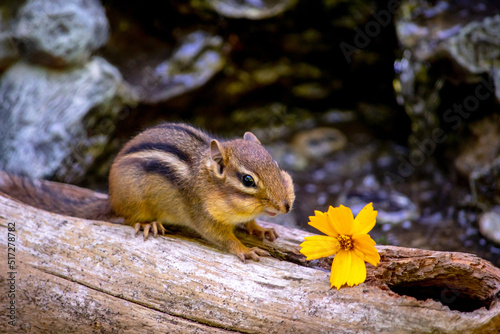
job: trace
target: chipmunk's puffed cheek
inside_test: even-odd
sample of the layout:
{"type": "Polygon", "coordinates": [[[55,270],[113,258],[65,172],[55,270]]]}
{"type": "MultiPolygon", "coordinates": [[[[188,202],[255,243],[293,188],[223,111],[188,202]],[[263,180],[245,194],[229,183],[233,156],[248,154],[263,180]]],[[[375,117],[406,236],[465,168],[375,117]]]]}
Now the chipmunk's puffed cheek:
{"type": "Polygon", "coordinates": [[[248,208],[242,207],[239,208],[225,204],[217,203],[212,203],[208,202],[207,205],[207,210],[212,218],[217,221],[223,222],[227,224],[235,225],[246,222],[253,219],[257,218],[263,211],[253,209],[249,210],[248,208]]]}

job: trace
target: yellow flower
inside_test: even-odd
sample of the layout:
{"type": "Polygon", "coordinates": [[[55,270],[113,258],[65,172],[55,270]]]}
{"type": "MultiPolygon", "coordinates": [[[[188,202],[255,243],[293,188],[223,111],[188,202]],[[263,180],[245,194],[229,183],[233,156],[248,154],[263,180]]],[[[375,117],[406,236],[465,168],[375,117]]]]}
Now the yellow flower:
{"type": "Polygon", "coordinates": [[[377,213],[374,209],[371,202],[360,211],[358,215],[354,219],[351,209],[341,205],[336,208],[330,206],[326,213],[315,211],[315,216],[311,216],[309,224],[327,235],[318,235],[306,237],[304,242],[300,246],[302,247],[300,252],[306,256],[308,261],[336,254],[333,261],[330,280],[332,288],[334,285],[338,290],[344,284],[351,286],[359,284],[365,281],[366,277],[366,270],[365,261],[375,266],[380,262],[380,256],[375,247],[375,242],[367,233],[375,226],[377,213]]]}

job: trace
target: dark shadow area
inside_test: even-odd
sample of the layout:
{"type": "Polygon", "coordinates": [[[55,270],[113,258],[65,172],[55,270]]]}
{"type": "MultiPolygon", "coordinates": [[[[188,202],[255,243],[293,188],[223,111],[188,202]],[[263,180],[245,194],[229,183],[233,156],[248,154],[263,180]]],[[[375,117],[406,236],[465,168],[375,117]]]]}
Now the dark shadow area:
{"type": "Polygon", "coordinates": [[[433,285],[428,285],[433,282],[425,281],[427,282],[416,282],[409,284],[393,285],[388,287],[394,292],[403,296],[410,296],[423,301],[430,299],[432,299],[450,308],[450,310],[454,310],[462,312],[472,312],[483,307],[489,309],[492,303],[491,299],[482,300],[476,297],[454,288],[445,286],[433,285]]]}

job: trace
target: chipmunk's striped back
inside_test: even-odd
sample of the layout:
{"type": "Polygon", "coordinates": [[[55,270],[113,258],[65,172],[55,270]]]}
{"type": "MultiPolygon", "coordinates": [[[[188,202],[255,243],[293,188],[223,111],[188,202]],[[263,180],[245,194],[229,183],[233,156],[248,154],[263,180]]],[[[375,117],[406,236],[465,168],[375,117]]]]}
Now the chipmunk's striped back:
{"type": "Polygon", "coordinates": [[[187,213],[189,204],[182,200],[188,190],[200,158],[209,147],[211,138],[203,132],[187,125],[178,123],[165,123],[146,130],[135,137],[125,145],[115,159],[110,172],[110,201],[113,208],[119,215],[124,216],[129,223],[161,220],[178,223],[189,219],[187,213]]]}
{"type": "Polygon", "coordinates": [[[114,167],[122,166],[128,169],[133,166],[149,174],[158,174],[174,184],[180,185],[191,177],[192,173],[192,167],[201,153],[209,147],[211,137],[203,132],[184,124],[177,124],[165,123],[149,129],[141,133],[125,145],[118,155],[114,163],[114,167]]]}

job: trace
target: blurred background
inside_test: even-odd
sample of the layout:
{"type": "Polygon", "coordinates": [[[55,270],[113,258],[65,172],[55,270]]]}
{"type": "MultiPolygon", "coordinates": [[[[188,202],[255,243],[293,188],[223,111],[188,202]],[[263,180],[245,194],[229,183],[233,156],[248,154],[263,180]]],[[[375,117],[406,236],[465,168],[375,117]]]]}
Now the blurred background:
{"type": "Polygon", "coordinates": [[[193,0],[189,1],[73,0],[1,0],[0,5],[0,169],[24,175],[70,183],[107,192],[107,176],[112,159],[126,141],[146,127],[165,121],[184,121],[224,137],[242,136],[245,131],[253,131],[294,180],[297,198],[292,213],[274,218],[280,224],[305,229],[314,210],[326,211],[329,205],[347,205],[355,212],[371,201],[378,212],[377,225],[371,234],[379,244],[473,253],[500,265],[500,2],[493,0],[398,0],[193,0]]]}

